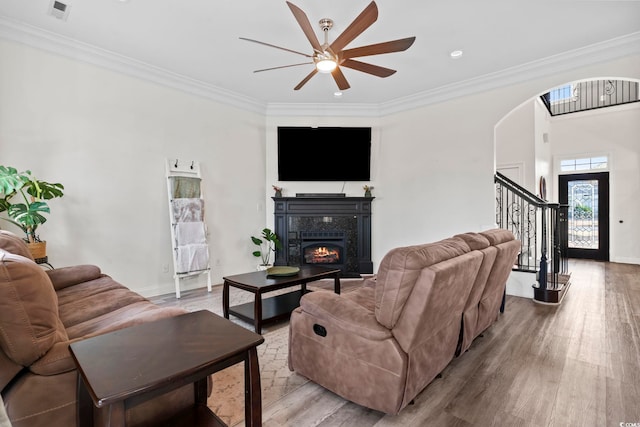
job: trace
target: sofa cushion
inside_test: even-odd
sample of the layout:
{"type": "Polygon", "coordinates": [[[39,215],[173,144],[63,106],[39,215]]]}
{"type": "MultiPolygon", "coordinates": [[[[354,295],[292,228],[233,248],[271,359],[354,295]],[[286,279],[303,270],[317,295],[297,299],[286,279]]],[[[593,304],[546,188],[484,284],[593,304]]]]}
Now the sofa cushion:
{"type": "Polygon", "coordinates": [[[505,229],[501,229],[497,228],[498,229],[493,229],[484,231],[479,233],[488,239],[491,245],[495,246],[499,244],[507,242],[515,239],[514,234],[510,231],[505,229]]]}
{"type": "Polygon", "coordinates": [[[64,288],[76,285],[96,279],[102,275],[99,267],[92,265],[80,265],[76,266],[64,267],[46,271],[56,291],[60,290],[64,288]]]}
{"type": "Polygon", "coordinates": [[[470,251],[469,247],[461,238],[449,238],[438,242],[392,249],[385,256],[381,262],[376,279],[376,308],[375,312],[378,322],[392,330],[398,319],[418,277],[423,269],[439,262],[461,255],[470,251]]]}
{"type": "Polygon", "coordinates": [[[24,366],[29,366],[48,351],[54,344],[68,339],[66,332],[59,319],[58,312],[57,296],[47,275],[35,262],[22,256],[13,254],[0,250],[0,346],[7,356],[15,362],[24,366]]]}
{"type": "Polygon", "coordinates": [[[497,250],[497,255],[478,306],[478,316],[476,330],[476,335],[479,334],[491,325],[499,317],[499,310],[505,290],[507,280],[516,262],[521,249],[521,242],[514,239],[514,235],[509,230],[490,230],[481,234],[488,236],[490,241],[496,241],[492,244],[497,250]]]}
{"type": "Polygon", "coordinates": [[[4,230],[0,230],[0,249],[10,253],[22,256],[29,259],[33,261],[34,259],[27,245],[23,239],[12,233],[8,231],[4,230]]]}
{"type": "Polygon", "coordinates": [[[467,243],[471,250],[482,250],[490,246],[490,242],[486,237],[481,234],[472,232],[460,234],[453,236],[463,240],[467,243]]]}
{"type": "Polygon", "coordinates": [[[81,323],[93,320],[99,317],[113,312],[121,308],[140,302],[148,302],[144,297],[128,289],[108,276],[102,276],[100,278],[58,291],[59,307],[59,315],[67,329],[81,323]]]}
{"type": "Polygon", "coordinates": [[[71,341],[57,342],[44,356],[40,358],[29,367],[29,370],[33,373],[39,375],[56,375],[75,370],[76,366],[71,355],[69,348],[71,341]]]}

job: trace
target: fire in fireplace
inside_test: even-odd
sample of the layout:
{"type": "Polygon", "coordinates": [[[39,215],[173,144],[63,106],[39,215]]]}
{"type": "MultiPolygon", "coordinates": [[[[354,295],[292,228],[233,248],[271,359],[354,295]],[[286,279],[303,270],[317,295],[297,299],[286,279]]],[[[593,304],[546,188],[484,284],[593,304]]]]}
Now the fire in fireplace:
{"type": "Polygon", "coordinates": [[[304,231],[300,233],[301,241],[302,264],[330,264],[334,267],[342,266],[345,261],[345,233],[341,231],[304,231]]]}
{"type": "Polygon", "coordinates": [[[342,248],[330,244],[307,246],[304,250],[304,261],[308,264],[331,264],[342,263],[341,256],[342,248]]]}

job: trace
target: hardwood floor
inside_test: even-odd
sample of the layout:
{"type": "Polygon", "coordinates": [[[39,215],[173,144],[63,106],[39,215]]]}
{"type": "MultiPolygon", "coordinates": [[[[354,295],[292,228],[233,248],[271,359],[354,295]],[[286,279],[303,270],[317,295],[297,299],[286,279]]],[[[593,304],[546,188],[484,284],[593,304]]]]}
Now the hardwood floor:
{"type": "Polygon", "coordinates": [[[572,284],[562,305],[556,307],[537,304],[527,299],[508,296],[505,312],[495,324],[473,343],[469,351],[454,360],[443,372],[442,378],[435,380],[407,407],[396,416],[390,416],[355,405],[310,382],[263,409],[263,426],[377,426],[598,426],[640,425],[640,266],[571,259],[572,284]]]}

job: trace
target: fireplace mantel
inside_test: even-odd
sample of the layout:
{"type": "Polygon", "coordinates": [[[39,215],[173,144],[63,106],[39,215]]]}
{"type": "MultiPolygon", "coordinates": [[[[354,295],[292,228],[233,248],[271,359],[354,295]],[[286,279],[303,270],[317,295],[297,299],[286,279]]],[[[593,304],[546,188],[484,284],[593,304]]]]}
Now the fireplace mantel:
{"type": "Polygon", "coordinates": [[[342,197],[330,195],[315,195],[300,197],[271,197],[274,201],[274,230],[282,244],[282,248],[276,251],[276,265],[284,265],[297,266],[302,265],[301,244],[301,232],[320,231],[338,231],[346,233],[346,248],[347,259],[342,268],[344,277],[357,277],[361,274],[373,274],[373,264],[371,258],[371,207],[374,197],[342,197]]]}

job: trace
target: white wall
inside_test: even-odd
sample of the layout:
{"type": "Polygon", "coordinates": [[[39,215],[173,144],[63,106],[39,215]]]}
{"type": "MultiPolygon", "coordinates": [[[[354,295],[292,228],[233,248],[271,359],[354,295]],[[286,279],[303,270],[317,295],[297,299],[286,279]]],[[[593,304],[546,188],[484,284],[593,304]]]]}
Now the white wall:
{"type": "Polygon", "coordinates": [[[554,158],[556,177],[559,172],[558,163],[561,158],[575,158],[603,154],[608,155],[610,160],[610,260],[616,262],[640,264],[640,209],[640,104],[636,103],[616,107],[571,114],[554,118],[551,123],[552,138],[551,142],[554,158]]]}
{"type": "Polygon", "coordinates": [[[534,120],[534,141],[535,163],[535,191],[532,192],[541,197],[540,184],[540,180],[543,176],[546,181],[546,200],[550,201],[557,200],[553,187],[552,160],[551,140],[550,129],[550,115],[538,96],[532,102],[533,106],[534,120]]]}
{"type": "MultiPolygon", "coordinates": [[[[338,118],[264,117],[37,50],[9,42],[0,42],[0,163],[31,169],[44,179],[65,183],[67,191],[63,199],[53,201],[51,220],[40,230],[51,246],[51,261],[57,266],[86,262],[95,263],[132,289],[151,295],[172,292],[172,275],[161,270],[172,262],[164,172],[164,158],[193,158],[203,163],[208,204],[207,221],[210,225],[214,280],[219,283],[221,276],[249,270],[255,265],[248,236],[273,223],[272,185],[276,182],[276,129],[278,125],[373,126],[373,242],[374,269],[387,251],[395,246],[427,242],[461,232],[483,230],[494,225],[494,133],[496,124],[518,105],[549,88],[569,81],[601,75],[617,75],[640,78],[640,56],[634,56],[426,106],[380,118],[338,118]]],[[[284,196],[302,192],[341,192],[341,183],[285,183],[284,196]]],[[[350,195],[362,195],[362,183],[347,183],[343,191],[350,195]]]]}
{"type": "MultiPolygon", "coordinates": [[[[379,262],[389,249],[397,246],[427,242],[465,231],[479,231],[493,226],[495,219],[493,173],[495,165],[494,152],[495,125],[522,103],[527,103],[529,133],[516,132],[528,140],[531,154],[530,187],[537,194],[536,165],[542,160],[549,162],[548,144],[544,144],[538,159],[534,153],[536,141],[542,145],[542,131],[554,132],[545,125],[536,131],[535,110],[532,106],[532,98],[550,88],[571,80],[606,74],[636,76],[640,75],[640,57],[631,57],[626,59],[581,69],[491,91],[452,100],[385,117],[376,121],[366,118],[332,118],[271,117],[267,121],[267,186],[276,183],[276,127],[280,125],[353,126],[378,126],[374,134],[374,171],[371,182],[374,186],[372,253],[375,271],[379,262]]],[[[293,195],[297,192],[340,192],[341,183],[282,183],[285,188],[285,195],[293,195]]],[[[345,192],[349,195],[361,195],[361,183],[348,183],[345,192]]],[[[266,223],[273,223],[271,194],[268,194],[266,223]]]]}
{"type": "Polygon", "coordinates": [[[535,127],[533,102],[528,100],[509,112],[497,125],[495,129],[495,156],[497,169],[513,167],[519,167],[522,180],[519,184],[533,193],[537,195],[535,176],[536,161],[535,144],[535,127]]]}
{"type": "Polygon", "coordinates": [[[510,112],[496,127],[496,164],[524,164],[525,187],[535,194],[539,193],[539,176],[545,176],[547,183],[547,200],[558,202],[559,159],[609,155],[611,220],[610,227],[610,260],[617,262],[640,264],[640,224],[635,218],[640,209],[640,105],[634,104],[565,115],[551,118],[542,104],[536,99],[531,99],[510,112]],[[548,134],[548,142],[544,143],[544,133],[548,134]]]}
{"type": "MultiPolygon", "coordinates": [[[[297,193],[344,193],[348,196],[364,196],[363,184],[374,185],[373,196],[378,188],[378,182],[380,150],[380,119],[376,118],[338,117],[269,117],[265,120],[267,124],[266,139],[266,182],[268,193],[266,197],[267,215],[267,224],[273,227],[273,202],[271,198],[274,194],[271,186],[276,185],[283,188],[283,196],[292,197],[297,193]],[[277,130],[278,126],[303,126],[326,127],[372,127],[372,139],[371,180],[364,182],[284,182],[278,181],[277,170],[277,130]]],[[[330,163],[326,167],[331,168],[330,163]]]]}
{"type": "MultiPolygon", "coordinates": [[[[148,295],[173,292],[173,273],[165,168],[165,158],[201,161],[214,283],[220,283],[222,275],[243,272],[255,265],[249,236],[261,229],[265,211],[255,208],[264,201],[265,181],[264,116],[220,105],[201,98],[11,42],[0,41],[0,164],[31,170],[40,178],[65,184],[65,196],[50,203],[52,211],[48,222],[39,229],[41,237],[48,241],[50,263],[57,267],[82,263],[95,263],[105,272],[135,290],[148,295]]],[[[204,276],[184,282],[184,288],[204,286],[204,276]]],[[[10,229],[3,221],[0,227],[10,229]]]]}
{"type": "MultiPolygon", "coordinates": [[[[475,105],[465,98],[445,104],[440,104],[379,119],[371,118],[346,118],[272,117],[267,120],[267,185],[276,184],[284,187],[283,196],[293,196],[297,192],[342,192],[343,183],[301,182],[277,182],[277,126],[372,126],[372,177],[370,184],[374,186],[372,249],[374,269],[388,250],[396,246],[423,243],[461,232],[492,227],[494,223],[493,194],[493,124],[484,126],[485,118],[471,113],[475,105]],[[455,124],[464,118],[470,127],[460,127],[455,124]],[[477,126],[483,127],[484,137],[478,138],[477,126]]],[[[363,196],[363,182],[347,182],[343,191],[349,196],[363,196]]],[[[268,207],[266,220],[269,225],[273,223],[273,202],[270,193],[265,201],[268,207]]],[[[500,117],[491,112],[493,123],[500,117]]]]}

